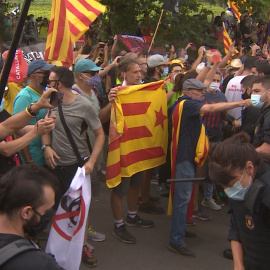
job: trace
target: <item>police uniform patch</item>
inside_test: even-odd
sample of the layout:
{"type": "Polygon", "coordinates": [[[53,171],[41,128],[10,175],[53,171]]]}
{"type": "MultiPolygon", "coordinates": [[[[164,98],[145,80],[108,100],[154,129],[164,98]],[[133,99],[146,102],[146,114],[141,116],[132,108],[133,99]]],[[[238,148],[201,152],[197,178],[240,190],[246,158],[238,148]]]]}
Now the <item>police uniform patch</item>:
{"type": "Polygon", "coordinates": [[[250,230],[253,230],[255,227],[255,225],[254,225],[252,217],[248,215],[245,215],[246,225],[250,230]]]}

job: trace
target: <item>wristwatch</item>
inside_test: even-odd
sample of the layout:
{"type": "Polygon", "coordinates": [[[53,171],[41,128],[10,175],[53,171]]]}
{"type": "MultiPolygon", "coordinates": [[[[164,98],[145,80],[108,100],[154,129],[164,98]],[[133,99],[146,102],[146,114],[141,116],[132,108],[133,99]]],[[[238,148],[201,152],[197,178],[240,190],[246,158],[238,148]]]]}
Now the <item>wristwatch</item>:
{"type": "Polygon", "coordinates": [[[31,103],[27,108],[27,109],[29,113],[32,117],[34,117],[39,113],[35,113],[31,110],[33,109],[31,108],[33,104],[34,104],[36,103],[31,103]]]}
{"type": "Polygon", "coordinates": [[[44,151],[46,147],[50,146],[51,148],[51,145],[49,144],[45,144],[41,146],[41,150],[43,150],[44,151]]]}

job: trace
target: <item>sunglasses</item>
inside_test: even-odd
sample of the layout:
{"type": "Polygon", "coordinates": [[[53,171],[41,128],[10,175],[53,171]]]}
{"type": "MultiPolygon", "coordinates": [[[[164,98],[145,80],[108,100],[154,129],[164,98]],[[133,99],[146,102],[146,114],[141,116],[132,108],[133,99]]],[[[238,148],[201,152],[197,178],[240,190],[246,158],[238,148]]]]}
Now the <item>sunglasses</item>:
{"type": "Polygon", "coordinates": [[[95,76],[98,72],[99,71],[89,71],[85,72],[82,73],[86,74],[90,74],[91,76],[95,76]]]}

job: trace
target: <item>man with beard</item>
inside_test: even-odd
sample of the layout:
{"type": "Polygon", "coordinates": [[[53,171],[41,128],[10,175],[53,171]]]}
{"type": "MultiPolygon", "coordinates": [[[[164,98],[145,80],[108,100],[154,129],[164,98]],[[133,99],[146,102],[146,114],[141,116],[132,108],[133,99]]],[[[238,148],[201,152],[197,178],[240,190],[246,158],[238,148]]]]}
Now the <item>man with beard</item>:
{"type": "Polygon", "coordinates": [[[49,270],[61,269],[57,264],[53,256],[45,253],[39,249],[37,245],[23,236],[26,234],[31,238],[46,228],[54,213],[52,209],[54,202],[55,193],[57,180],[48,170],[37,165],[31,164],[14,168],[1,177],[0,184],[0,267],[2,270],[15,269],[28,270],[41,269],[51,269],[49,270]]]}
{"type": "MultiPolygon", "coordinates": [[[[14,104],[13,111],[13,115],[25,110],[26,107],[38,101],[42,94],[47,84],[47,81],[49,77],[49,70],[54,66],[47,63],[43,60],[39,59],[34,61],[29,64],[27,71],[27,76],[29,79],[29,84],[19,92],[15,99],[14,104]]],[[[34,162],[42,166],[46,164],[45,161],[42,149],[41,148],[42,145],[40,136],[35,139],[26,147],[22,150],[20,152],[23,162],[27,164],[34,162]]],[[[30,120],[29,125],[35,125],[37,121],[44,118],[46,113],[46,109],[43,109],[30,120]]]]}

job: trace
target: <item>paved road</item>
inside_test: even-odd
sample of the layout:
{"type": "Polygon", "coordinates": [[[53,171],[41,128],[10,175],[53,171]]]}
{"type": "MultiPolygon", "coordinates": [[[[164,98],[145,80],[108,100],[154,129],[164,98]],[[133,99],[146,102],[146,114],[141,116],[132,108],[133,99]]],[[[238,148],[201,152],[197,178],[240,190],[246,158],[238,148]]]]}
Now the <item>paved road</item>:
{"type": "MultiPolygon", "coordinates": [[[[105,234],[107,239],[103,242],[89,242],[95,249],[94,254],[98,260],[98,265],[95,269],[104,270],[120,270],[124,269],[135,270],[161,270],[165,269],[176,270],[208,270],[213,269],[226,270],[233,269],[233,261],[223,258],[222,253],[224,249],[229,247],[229,243],[226,239],[229,223],[229,217],[226,212],[228,207],[223,207],[221,211],[215,211],[205,208],[202,209],[213,218],[209,221],[204,221],[196,220],[196,226],[188,229],[197,233],[197,237],[186,241],[187,245],[196,252],[196,258],[191,258],[175,254],[168,249],[169,233],[170,231],[171,217],[163,215],[163,216],[140,214],[145,218],[152,219],[155,224],[153,228],[129,228],[130,232],[137,238],[137,244],[125,244],[121,242],[112,235],[112,231],[114,222],[110,206],[110,190],[106,187],[105,183],[101,183],[101,188],[100,197],[93,197],[90,213],[90,222],[94,229],[105,234]]],[[[167,207],[168,198],[161,198],[161,206],[167,207]]],[[[156,185],[152,184],[151,189],[153,195],[157,195],[156,185]]],[[[84,270],[89,269],[83,264],[79,270],[84,270]]],[[[126,214],[126,204],[124,204],[125,212],[126,214]]]]}

